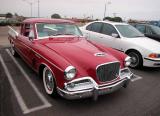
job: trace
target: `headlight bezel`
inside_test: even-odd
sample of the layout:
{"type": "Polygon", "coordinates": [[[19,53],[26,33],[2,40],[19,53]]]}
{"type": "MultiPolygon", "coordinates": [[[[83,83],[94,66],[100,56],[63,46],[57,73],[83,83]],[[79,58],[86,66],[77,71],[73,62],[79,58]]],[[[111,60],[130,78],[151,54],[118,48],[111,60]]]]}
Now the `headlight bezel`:
{"type": "Polygon", "coordinates": [[[66,80],[71,80],[76,76],[77,72],[75,67],[73,66],[69,66],[65,69],[64,74],[66,80]]]}
{"type": "Polygon", "coordinates": [[[160,54],[156,53],[152,53],[148,55],[148,58],[154,59],[155,58],[160,58],[160,54]]]}
{"type": "Polygon", "coordinates": [[[124,63],[125,67],[131,66],[130,65],[132,60],[130,56],[127,56],[124,61],[124,63]]]}

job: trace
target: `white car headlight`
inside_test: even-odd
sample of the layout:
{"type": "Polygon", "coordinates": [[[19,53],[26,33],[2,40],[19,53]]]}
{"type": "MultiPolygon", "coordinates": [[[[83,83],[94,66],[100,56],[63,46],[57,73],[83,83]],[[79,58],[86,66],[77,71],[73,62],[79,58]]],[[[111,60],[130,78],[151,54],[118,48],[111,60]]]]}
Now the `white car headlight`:
{"type": "Polygon", "coordinates": [[[73,79],[76,75],[76,68],[72,66],[68,66],[65,70],[64,73],[67,80],[69,80],[73,79]]]}
{"type": "Polygon", "coordinates": [[[127,56],[125,59],[125,65],[126,67],[130,66],[131,62],[131,57],[127,56]]]}
{"type": "Polygon", "coordinates": [[[160,54],[152,53],[147,56],[150,58],[160,58],[160,54]]]}

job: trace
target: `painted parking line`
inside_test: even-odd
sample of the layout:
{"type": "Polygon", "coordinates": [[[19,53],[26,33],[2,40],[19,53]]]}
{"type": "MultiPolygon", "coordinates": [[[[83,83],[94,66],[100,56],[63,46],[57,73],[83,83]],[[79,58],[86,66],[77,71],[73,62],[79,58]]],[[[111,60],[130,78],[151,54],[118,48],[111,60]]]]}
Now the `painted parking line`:
{"type": "Polygon", "coordinates": [[[24,102],[23,98],[22,97],[15,84],[9,71],[6,65],[5,64],[3,59],[1,55],[0,56],[0,62],[1,62],[5,72],[8,78],[10,84],[17,99],[19,106],[20,104],[21,109],[23,112],[28,111],[28,109],[25,103],[24,102]]]}
{"type": "Polygon", "coordinates": [[[9,71],[1,55],[0,56],[0,60],[7,76],[10,84],[12,86],[13,90],[14,93],[17,99],[18,103],[19,104],[21,109],[24,114],[30,113],[35,111],[50,107],[52,106],[47,100],[39,91],[38,89],[33,83],[27,74],[21,66],[11,54],[9,50],[7,48],[6,51],[17,66],[21,72],[24,76],[25,78],[29,83],[37,95],[43,103],[44,104],[33,108],[28,108],[25,103],[22,96],[21,95],[15,84],[9,71]]]}
{"type": "Polygon", "coordinates": [[[131,82],[134,82],[142,79],[144,77],[139,76],[135,74],[133,74],[133,78],[131,78],[131,82]]]}

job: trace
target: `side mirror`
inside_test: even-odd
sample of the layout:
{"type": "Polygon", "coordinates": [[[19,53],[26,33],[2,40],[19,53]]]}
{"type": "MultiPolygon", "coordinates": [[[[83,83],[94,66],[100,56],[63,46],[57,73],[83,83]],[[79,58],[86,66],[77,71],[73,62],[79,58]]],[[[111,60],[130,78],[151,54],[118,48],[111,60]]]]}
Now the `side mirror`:
{"type": "Polygon", "coordinates": [[[115,38],[118,38],[120,36],[118,34],[114,33],[113,32],[111,36],[115,38]]]}

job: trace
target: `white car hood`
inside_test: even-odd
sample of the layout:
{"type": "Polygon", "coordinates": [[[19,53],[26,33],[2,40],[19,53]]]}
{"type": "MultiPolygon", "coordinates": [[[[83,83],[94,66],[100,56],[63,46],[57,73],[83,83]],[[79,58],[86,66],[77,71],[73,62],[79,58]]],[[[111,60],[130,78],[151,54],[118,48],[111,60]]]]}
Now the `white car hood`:
{"type": "Polygon", "coordinates": [[[133,44],[148,50],[155,53],[160,53],[160,42],[158,42],[152,39],[145,37],[139,37],[135,38],[124,38],[125,40],[132,43],[133,44]]]}

